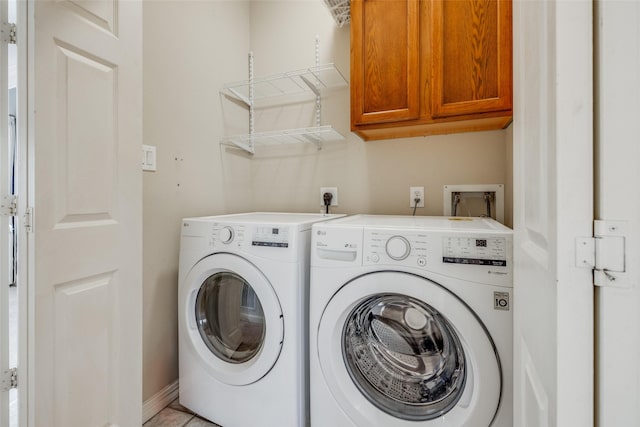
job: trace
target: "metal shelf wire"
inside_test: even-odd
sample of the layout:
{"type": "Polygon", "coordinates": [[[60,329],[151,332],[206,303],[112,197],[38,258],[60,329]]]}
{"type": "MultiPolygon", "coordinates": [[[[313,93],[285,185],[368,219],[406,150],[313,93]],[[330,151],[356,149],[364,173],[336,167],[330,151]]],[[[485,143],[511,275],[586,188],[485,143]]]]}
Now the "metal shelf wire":
{"type": "Polygon", "coordinates": [[[334,64],[329,63],[305,69],[276,74],[251,80],[246,80],[227,84],[221,89],[221,93],[239,100],[249,106],[253,106],[257,102],[265,99],[289,95],[295,95],[307,92],[311,92],[318,96],[326,90],[348,86],[347,81],[334,64]],[[253,83],[253,101],[251,101],[250,92],[253,83]]]}
{"type": "Polygon", "coordinates": [[[314,143],[319,149],[323,142],[342,140],[346,139],[341,134],[336,131],[329,125],[324,126],[261,132],[248,134],[228,136],[221,138],[221,143],[238,147],[252,154],[255,153],[254,146],[259,145],[264,146],[285,144],[314,143]]]}
{"type": "Polygon", "coordinates": [[[324,2],[335,21],[337,26],[340,27],[350,22],[350,0],[324,0],[324,2]]]}

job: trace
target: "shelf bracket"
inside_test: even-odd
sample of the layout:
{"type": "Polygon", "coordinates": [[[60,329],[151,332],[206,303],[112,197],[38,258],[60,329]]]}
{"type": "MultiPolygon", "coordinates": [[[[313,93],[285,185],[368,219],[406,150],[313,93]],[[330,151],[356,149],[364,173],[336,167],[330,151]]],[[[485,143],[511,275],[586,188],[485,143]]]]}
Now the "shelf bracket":
{"type": "Polygon", "coordinates": [[[254,60],[253,51],[250,51],[249,54],[249,104],[249,133],[251,137],[250,142],[248,153],[249,151],[252,155],[254,152],[254,141],[253,136],[255,132],[255,128],[254,126],[255,122],[254,113],[254,60]]]}
{"type": "Polygon", "coordinates": [[[321,149],[322,145],[322,141],[319,136],[314,135],[311,133],[312,134],[303,135],[303,137],[307,139],[311,142],[315,144],[319,151],[321,149]]]}
{"type": "MultiPolygon", "coordinates": [[[[314,92],[316,95],[316,127],[320,129],[321,123],[321,98],[320,93],[318,88],[320,84],[319,75],[316,72],[316,89],[314,92]]],[[[319,35],[316,35],[315,42],[315,66],[317,71],[319,64],[319,44],[320,42],[319,35]]],[[[322,145],[320,140],[316,144],[317,149],[321,151],[322,145]]]]}
{"type": "Polygon", "coordinates": [[[320,85],[319,80],[317,74],[316,75],[316,84],[313,83],[303,75],[300,76],[300,78],[310,89],[318,98],[320,96],[320,92],[319,85],[320,85]]]}

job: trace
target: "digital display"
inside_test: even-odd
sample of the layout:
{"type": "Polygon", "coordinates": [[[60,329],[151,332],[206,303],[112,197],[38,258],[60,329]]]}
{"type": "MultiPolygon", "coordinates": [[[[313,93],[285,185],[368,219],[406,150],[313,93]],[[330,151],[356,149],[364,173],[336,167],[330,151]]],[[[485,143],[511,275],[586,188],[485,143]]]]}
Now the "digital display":
{"type": "Polygon", "coordinates": [[[269,247],[273,247],[288,248],[289,246],[287,242],[270,242],[256,241],[252,241],[252,246],[269,247]]]}
{"type": "Polygon", "coordinates": [[[442,261],[445,263],[459,264],[472,265],[478,265],[499,266],[503,267],[507,265],[507,260],[478,259],[474,258],[449,257],[444,256],[442,261]]]}
{"type": "Polygon", "coordinates": [[[288,229],[284,227],[283,228],[271,225],[256,227],[252,237],[252,246],[283,248],[289,248],[289,236],[288,229]]]}
{"type": "Polygon", "coordinates": [[[507,266],[506,243],[506,239],[501,237],[491,238],[480,238],[469,236],[465,236],[455,237],[448,237],[443,240],[443,262],[448,263],[474,265],[497,266],[507,266]]]}

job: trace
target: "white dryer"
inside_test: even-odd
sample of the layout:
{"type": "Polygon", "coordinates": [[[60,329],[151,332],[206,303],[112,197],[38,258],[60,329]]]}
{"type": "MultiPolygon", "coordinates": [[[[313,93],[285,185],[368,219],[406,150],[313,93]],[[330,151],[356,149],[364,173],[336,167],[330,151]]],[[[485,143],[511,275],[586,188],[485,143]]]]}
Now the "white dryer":
{"type": "Polygon", "coordinates": [[[179,391],[180,403],[198,414],[225,427],[245,426],[308,426],[308,301],[310,229],[313,223],[339,217],[339,215],[272,213],[244,214],[184,219],[182,223],[179,270],[179,391]]]}
{"type": "Polygon", "coordinates": [[[361,215],[314,225],[311,252],[310,358],[311,422],[314,427],[436,427],[512,427],[512,231],[494,220],[481,218],[374,216],[361,215]]]}

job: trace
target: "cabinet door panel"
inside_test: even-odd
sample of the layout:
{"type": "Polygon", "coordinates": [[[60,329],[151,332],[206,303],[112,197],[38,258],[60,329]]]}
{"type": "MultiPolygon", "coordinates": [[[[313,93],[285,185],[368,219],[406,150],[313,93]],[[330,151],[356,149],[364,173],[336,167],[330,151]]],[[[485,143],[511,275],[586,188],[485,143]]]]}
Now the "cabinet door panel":
{"type": "Polygon", "coordinates": [[[419,114],[419,0],[352,0],[351,5],[351,86],[351,116],[352,126],[362,124],[381,123],[417,119],[419,114]]]}
{"type": "Polygon", "coordinates": [[[512,55],[511,0],[458,0],[454,1],[434,0],[432,4],[433,57],[432,82],[433,91],[432,102],[432,117],[443,117],[474,113],[508,110],[512,109],[512,55]]]}

